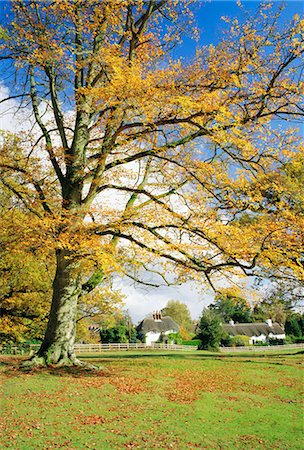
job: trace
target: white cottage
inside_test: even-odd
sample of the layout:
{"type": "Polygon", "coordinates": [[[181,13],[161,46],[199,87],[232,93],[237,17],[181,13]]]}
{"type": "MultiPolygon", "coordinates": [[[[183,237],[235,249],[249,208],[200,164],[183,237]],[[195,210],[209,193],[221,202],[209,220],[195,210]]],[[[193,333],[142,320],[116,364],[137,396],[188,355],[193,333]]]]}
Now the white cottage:
{"type": "Polygon", "coordinates": [[[137,327],[137,331],[145,336],[145,340],[147,345],[151,345],[153,343],[157,342],[162,335],[164,337],[172,333],[178,333],[180,328],[178,324],[169,316],[162,317],[161,312],[154,312],[153,314],[147,317],[142,321],[140,323],[137,327]]]}
{"type": "Polygon", "coordinates": [[[273,323],[271,319],[267,319],[265,323],[235,323],[231,321],[227,324],[223,324],[223,330],[231,336],[244,335],[249,337],[249,343],[253,344],[261,342],[263,343],[268,341],[270,339],[284,340],[286,336],[284,329],[281,325],[277,323],[273,323]]]}

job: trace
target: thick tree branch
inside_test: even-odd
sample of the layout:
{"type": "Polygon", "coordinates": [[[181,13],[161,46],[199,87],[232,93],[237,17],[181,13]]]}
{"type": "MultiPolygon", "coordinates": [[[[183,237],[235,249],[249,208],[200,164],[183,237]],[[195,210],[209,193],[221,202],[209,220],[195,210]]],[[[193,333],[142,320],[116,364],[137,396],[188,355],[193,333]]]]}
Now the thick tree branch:
{"type": "Polygon", "coordinates": [[[32,104],[34,114],[36,121],[40,128],[42,132],[45,139],[46,145],[46,149],[49,155],[50,159],[58,179],[62,187],[64,186],[65,178],[63,174],[53,151],[53,146],[52,142],[51,137],[47,129],[47,128],[43,122],[39,112],[37,90],[36,92],[36,87],[34,75],[34,71],[33,67],[30,67],[30,93],[32,104]]]}
{"type": "Polygon", "coordinates": [[[65,131],[64,118],[60,108],[58,99],[57,95],[57,91],[55,81],[55,76],[53,71],[50,67],[46,67],[45,72],[49,80],[49,85],[51,96],[51,101],[54,113],[54,116],[58,130],[61,140],[63,148],[66,151],[68,148],[68,143],[65,131]]]}

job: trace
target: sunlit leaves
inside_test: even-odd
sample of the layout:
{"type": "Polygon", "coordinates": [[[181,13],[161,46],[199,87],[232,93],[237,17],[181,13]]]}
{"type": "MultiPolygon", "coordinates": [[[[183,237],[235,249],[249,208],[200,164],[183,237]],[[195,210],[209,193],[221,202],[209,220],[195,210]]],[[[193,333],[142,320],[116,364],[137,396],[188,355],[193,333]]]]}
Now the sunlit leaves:
{"type": "Polygon", "coordinates": [[[297,16],[282,32],[279,11],[262,6],[256,16],[242,24],[235,20],[231,22],[229,32],[220,44],[198,49],[194,60],[185,64],[180,60],[171,58],[167,47],[179,41],[181,13],[188,14],[190,27],[195,35],[189,2],[145,2],[115,1],[111,2],[58,0],[50,4],[46,2],[32,2],[29,8],[22,2],[14,2],[15,20],[9,29],[9,39],[3,42],[3,52],[32,76],[28,82],[37,129],[27,142],[6,136],[0,162],[3,184],[12,194],[14,207],[25,208],[33,217],[25,228],[14,222],[20,241],[47,250],[66,251],[77,260],[84,279],[95,269],[102,271],[106,277],[114,273],[128,273],[135,279],[152,268],[160,277],[158,263],[163,260],[165,272],[173,273],[180,280],[204,275],[209,284],[213,275],[253,274],[256,268],[281,270],[283,264],[299,277],[301,270],[302,202],[301,198],[302,148],[295,131],[275,125],[274,119],[292,119],[302,117],[300,70],[303,41],[301,18],[297,16]]]}

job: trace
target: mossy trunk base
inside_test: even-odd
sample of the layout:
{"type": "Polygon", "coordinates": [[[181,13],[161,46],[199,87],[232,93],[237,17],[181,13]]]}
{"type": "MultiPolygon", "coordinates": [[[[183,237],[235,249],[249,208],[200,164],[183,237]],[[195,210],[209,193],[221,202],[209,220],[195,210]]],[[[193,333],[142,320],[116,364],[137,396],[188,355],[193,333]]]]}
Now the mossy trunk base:
{"type": "Polygon", "coordinates": [[[39,351],[28,360],[23,363],[23,366],[30,368],[41,367],[81,367],[87,369],[100,369],[93,365],[80,360],[76,356],[73,350],[67,351],[65,347],[59,344],[51,344],[48,348],[44,349],[43,343],[39,351]]]}
{"type": "Polygon", "coordinates": [[[55,364],[54,360],[48,355],[39,356],[39,353],[27,360],[22,363],[22,367],[29,368],[33,368],[51,367],[55,368],[66,367],[75,367],[87,369],[92,370],[100,370],[100,368],[89,363],[80,360],[74,355],[67,357],[60,358],[55,364]]]}

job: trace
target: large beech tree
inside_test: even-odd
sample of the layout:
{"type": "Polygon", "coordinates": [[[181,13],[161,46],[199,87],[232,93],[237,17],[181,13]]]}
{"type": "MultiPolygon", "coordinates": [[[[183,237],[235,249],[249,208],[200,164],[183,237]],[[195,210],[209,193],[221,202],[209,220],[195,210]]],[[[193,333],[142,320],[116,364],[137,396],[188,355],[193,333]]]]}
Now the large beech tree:
{"type": "Polygon", "coordinates": [[[303,23],[298,16],[283,30],[278,29],[278,15],[263,9],[242,26],[234,20],[229,34],[219,45],[199,49],[194,60],[187,64],[170,58],[170,48],[178,42],[181,29],[191,28],[191,4],[174,0],[57,0],[49,1],[12,1],[14,19],[6,30],[2,30],[2,58],[19,86],[11,87],[11,99],[20,99],[27,115],[31,109],[34,124],[31,133],[21,136],[19,143],[4,140],[0,160],[2,182],[19,204],[31,211],[31,221],[11,225],[26,228],[24,245],[37,245],[56,253],[56,271],[53,283],[53,298],[44,341],[32,364],[79,364],[73,351],[77,305],[78,301],[114,273],[121,273],[149,284],[157,284],[156,278],[170,282],[195,277],[216,287],[216,279],[224,274],[252,274],[263,268],[286,266],[289,271],[298,270],[301,228],[295,220],[290,202],[270,205],[273,188],[284,174],[284,166],[300,148],[299,140],[291,130],[273,125],[273,119],[298,118],[304,114],[301,105],[300,61],[303,50],[303,23]]]}
{"type": "MultiPolygon", "coordinates": [[[[10,189],[5,189],[2,183],[1,187],[0,206],[1,227],[0,240],[0,342],[16,343],[34,339],[41,340],[44,334],[50,307],[52,282],[54,277],[54,265],[55,259],[52,246],[50,251],[44,248],[43,240],[37,239],[28,223],[32,221],[32,213],[13,197],[10,189]]],[[[90,327],[101,321],[113,324],[116,318],[123,315],[123,295],[118,289],[114,289],[110,279],[107,279],[89,294],[82,297],[78,304],[76,334],[78,339],[89,339],[95,335],[90,332],[90,327]]],[[[4,183],[9,179],[6,175],[4,183]]],[[[15,139],[12,144],[17,144],[15,139]]]]}

